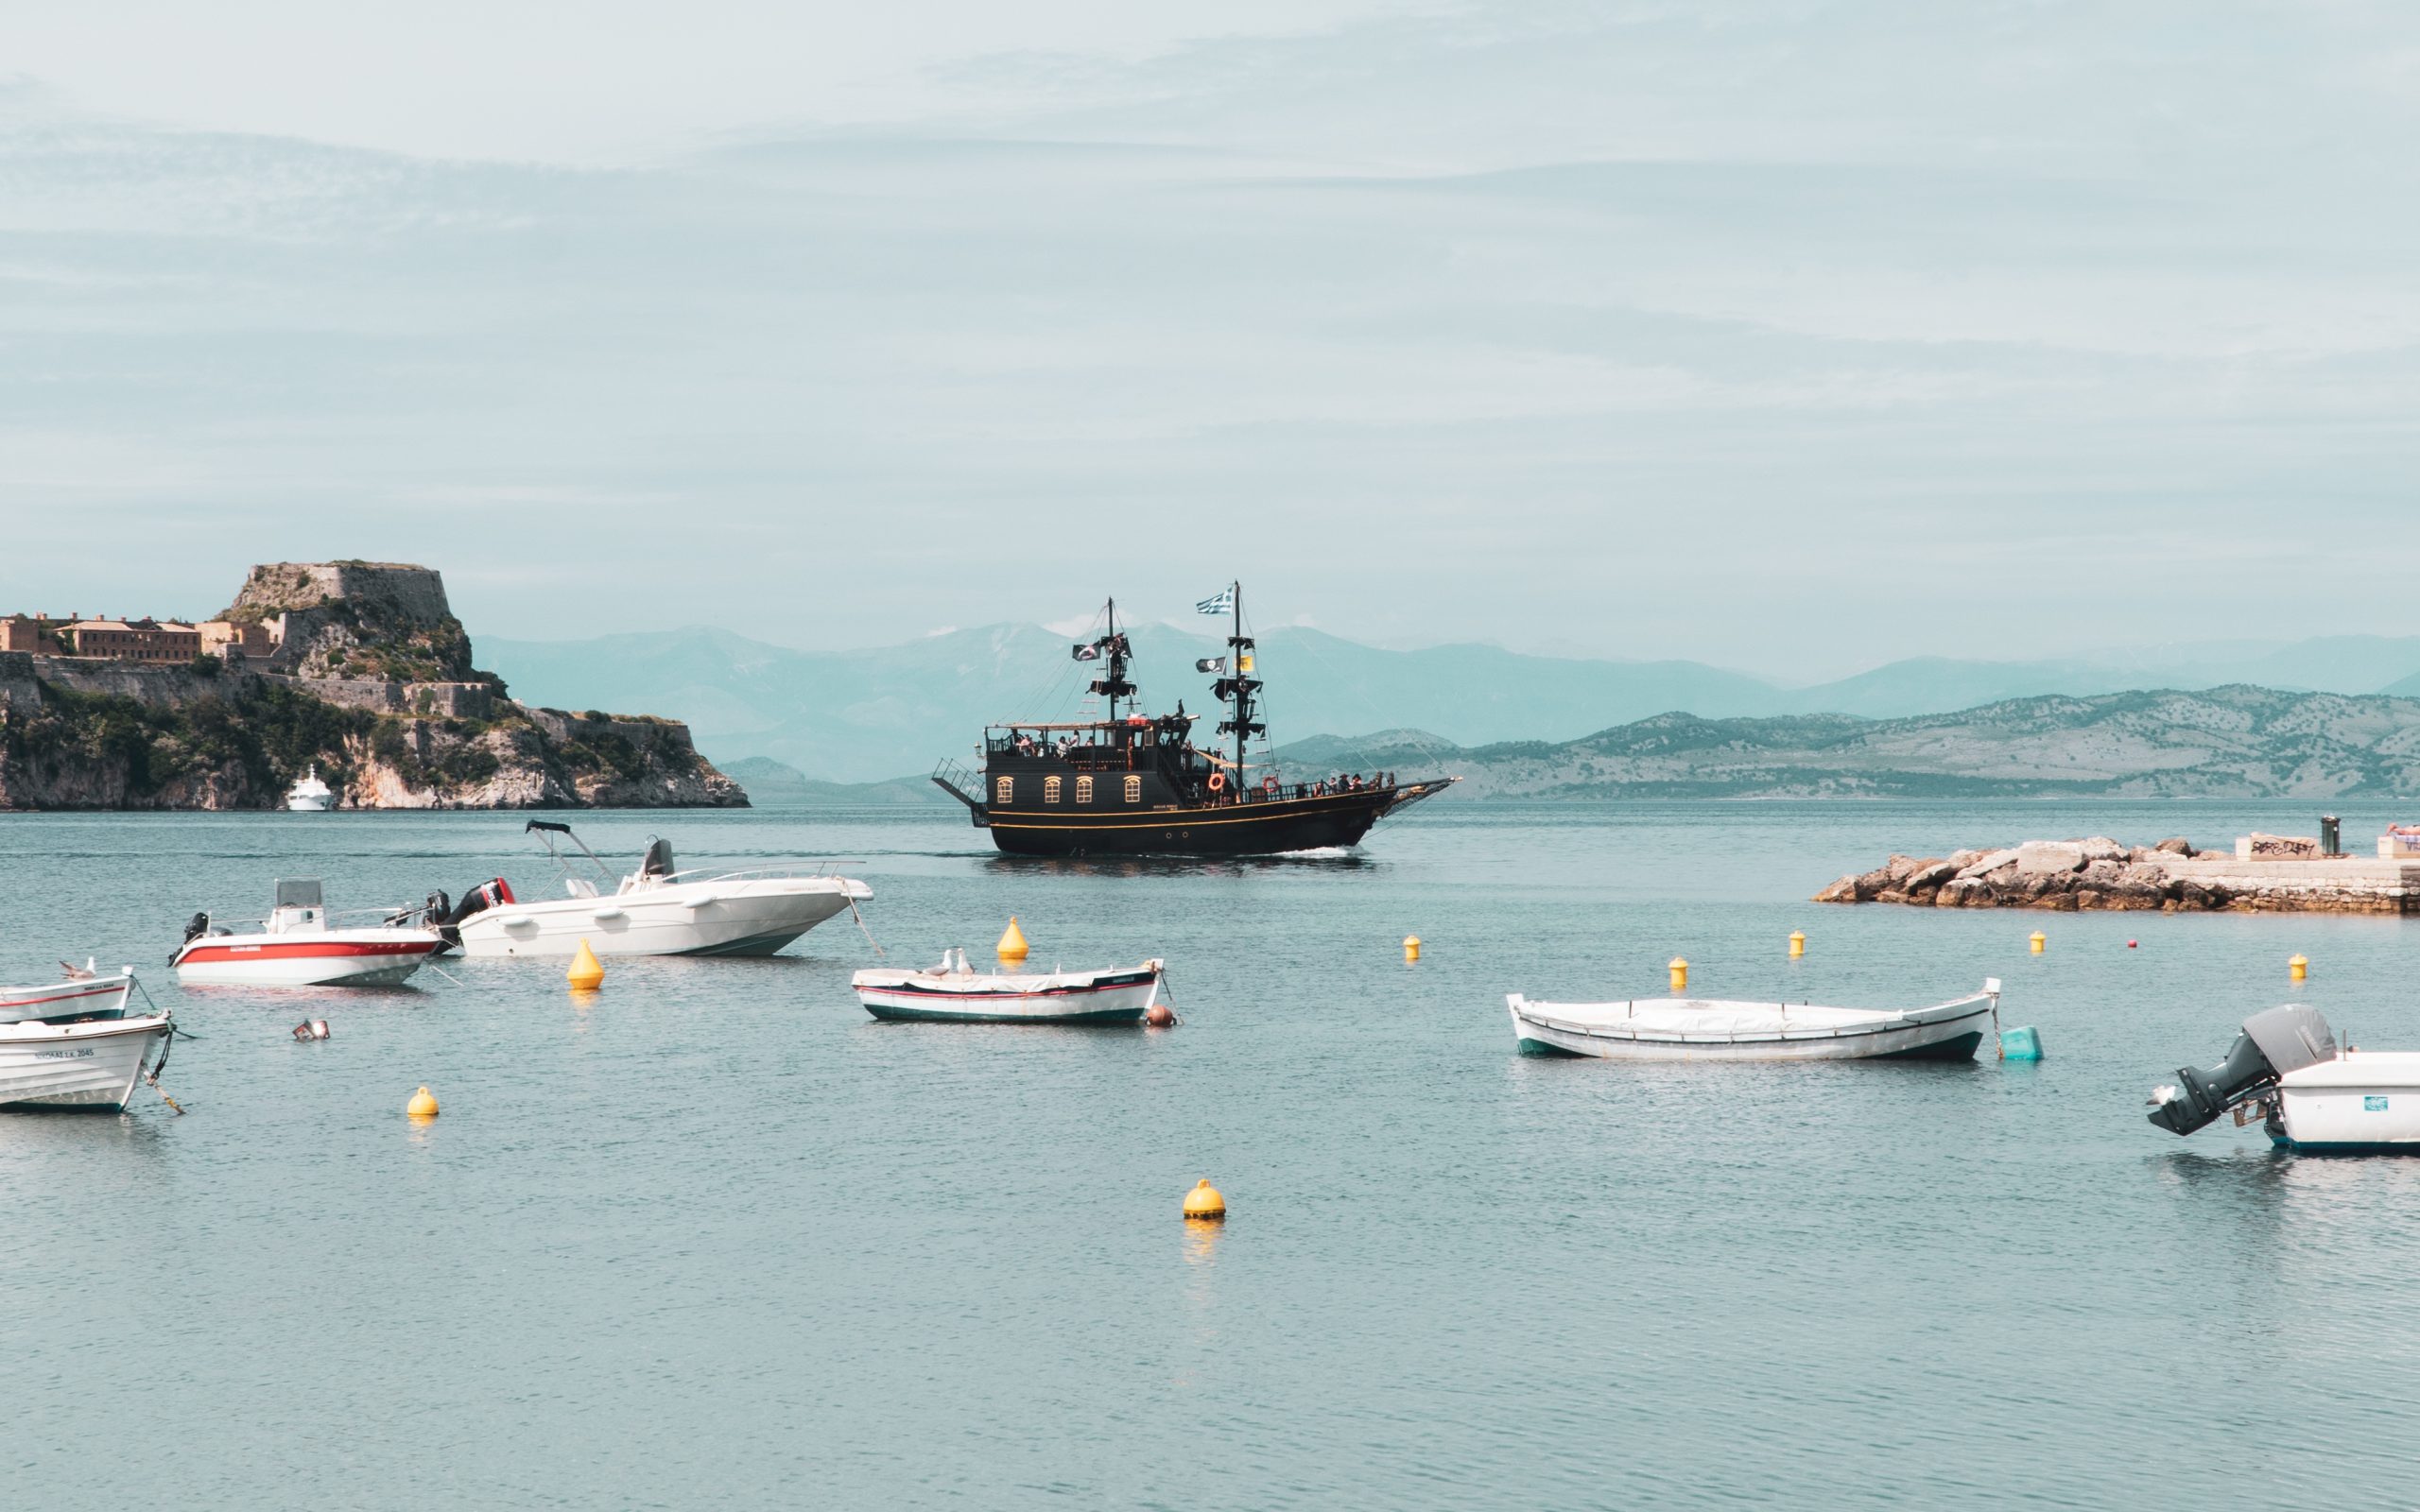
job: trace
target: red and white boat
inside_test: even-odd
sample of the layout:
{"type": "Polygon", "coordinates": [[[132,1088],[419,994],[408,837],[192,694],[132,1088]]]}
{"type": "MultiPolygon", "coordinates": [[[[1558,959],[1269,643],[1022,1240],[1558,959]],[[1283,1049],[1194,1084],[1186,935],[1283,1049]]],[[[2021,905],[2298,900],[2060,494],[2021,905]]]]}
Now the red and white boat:
{"type": "Polygon", "coordinates": [[[902,1021],[1081,1024],[1132,1023],[1141,1022],[1156,1002],[1163,979],[1163,962],[1152,958],[1133,967],[1044,973],[984,973],[972,971],[962,949],[954,949],[931,971],[870,970],[855,972],[852,984],[866,1010],[877,1019],[902,1021]]]}
{"type": "MultiPolygon", "coordinates": [[[[215,924],[207,914],[196,915],[172,963],[182,984],[279,987],[388,986],[404,982],[446,943],[435,931],[389,922],[361,927],[336,927],[324,905],[319,879],[283,879],[278,882],[271,915],[253,928],[239,930],[215,924]]],[[[387,909],[365,911],[395,919],[406,915],[387,909]]]]}
{"type": "Polygon", "coordinates": [[[113,1020],[124,1017],[135,977],[131,966],[114,973],[97,974],[94,964],[79,972],[63,963],[70,979],[40,987],[0,987],[0,1024],[39,1021],[113,1020]]]}

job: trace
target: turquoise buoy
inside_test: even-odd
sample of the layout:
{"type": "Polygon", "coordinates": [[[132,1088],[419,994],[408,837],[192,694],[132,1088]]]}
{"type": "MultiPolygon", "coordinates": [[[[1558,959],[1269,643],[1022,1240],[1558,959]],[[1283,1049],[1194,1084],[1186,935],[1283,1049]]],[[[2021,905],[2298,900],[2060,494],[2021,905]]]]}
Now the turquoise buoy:
{"type": "Polygon", "coordinates": [[[2008,1060],[2038,1061],[2043,1057],[2043,1049],[2037,1030],[2030,1025],[2000,1031],[2000,1047],[2001,1058],[2008,1060]]]}

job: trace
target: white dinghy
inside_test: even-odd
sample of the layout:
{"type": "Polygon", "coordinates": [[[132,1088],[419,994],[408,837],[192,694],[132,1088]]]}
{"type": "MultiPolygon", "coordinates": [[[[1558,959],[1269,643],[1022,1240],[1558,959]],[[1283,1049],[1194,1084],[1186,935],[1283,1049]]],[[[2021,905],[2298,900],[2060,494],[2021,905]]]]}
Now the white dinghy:
{"type": "Polygon", "coordinates": [[[1122,1024],[1142,1022],[1157,1003],[1164,974],[1164,962],[1152,958],[1132,967],[1030,974],[976,972],[967,963],[964,950],[956,948],[930,971],[868,970],[855,972],[853,986],[869,1013],[882,1020],[1074,1024],[1122,1024]]]}
{"type": "Polygon", "coordinates": [[[1516,993],[1507,999],[1519,1049],[1524,1053],[1650,1061],[1827,1060],[1859,1058],[1971,1059],[1995,1017],[2001,985],[1991,978],[1977,994],[1928,1007],[1900,1011],[1700,999],[1666,999],[1594,1004],[1534,1003],[1516,993]]]}
{"type": "Polygon", "coordinates": [[[536,833],[564,873],[564,898],[523,902],[498,878],[475,889],[439,925],[470,956],[573,956],[585,941],[596,955],[771,955],[820,923],[873,896],[864,882],[789,868],[676,870],[668,840],[652,839],[636,871],[617,879],[565,823],[530,819],[524,833],[536,833]],[[571,874],[551,835],[567,837],[597,870],[597,880],[571,874]]]}
{"type": "Polygon", "coordinates": [[[2420,1052],[2376,1052],[2340,1046],[2330,1027],[2316,1008],[2296,1005],[2269,1009],[2248,1019],[2224,1062],[2206,1071],[2180,1068],[2176,1080],[2152,1092],[2150,1121],[2177,1134],[2189,1134],[2230,1110],[2238,1127],[2256,1120],[2277,1148],[2321,1154],[2420,1153],[2420,1052]]]}
{"type": "Polygon", "coordinates": [[[123,1019],[135,980],[131,966],[102,975],[88,962],[87,968],[79,971],[61,962],[70,974],[67,980],[38,987],[0,987],[0,1024],[37,1021],[66,1021],[78,1019],[123,1019]]]}
{"type": "Polygon", "coordinates": [[[51,1108],[97,1111],[122,1111],[139,1076],[164,1065],[173,1026],[167,1012],[128,1018],[125,1009],[134,980],[130,967],[108,975],[84,973],[45,987],[0,988],[0,1108],[51,1108]]]}

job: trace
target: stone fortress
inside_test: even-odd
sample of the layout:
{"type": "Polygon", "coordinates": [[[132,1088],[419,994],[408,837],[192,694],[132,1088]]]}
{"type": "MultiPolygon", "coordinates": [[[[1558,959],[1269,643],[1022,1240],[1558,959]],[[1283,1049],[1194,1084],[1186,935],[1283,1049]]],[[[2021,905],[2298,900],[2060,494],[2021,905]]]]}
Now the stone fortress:
{"type": "Polygon", "coordinates": [[[745,805],[744,793],[697,753],[684,725],[661,718],[534,708],[512,701],[500,679],[474,667],[470,637],[451,610],[439,572],[405,562],[334,561],[255,565],[230,607],[202,622],[15,614],[0,618],[0,807],[273,807],[304,765],[319,765],[348,808],[745,805]]]}
{"type": "Polygon", "coordinates": [[[50,662],[40,670],[48,679],[123,690],[123,679],[78,677],[131,666],[194,669],[197,657],[210,656],[238,671],[281,681],[307,680],[320,700],[374,711],[463,718],[491,718],[501,683],[469,666],[469,642],[452,616],[439,572],[413,564],[348,561],[325,563],[278,563],[254,567],[233,604],[216,618],[199,624],[169,620],[12,614],[0,619],[0,653],[20,652],[50,662]],[[364,654],[370,644],[389,644],[398,637],[432,644],[423,664],[396,664],[383,654],[364,654]]]}

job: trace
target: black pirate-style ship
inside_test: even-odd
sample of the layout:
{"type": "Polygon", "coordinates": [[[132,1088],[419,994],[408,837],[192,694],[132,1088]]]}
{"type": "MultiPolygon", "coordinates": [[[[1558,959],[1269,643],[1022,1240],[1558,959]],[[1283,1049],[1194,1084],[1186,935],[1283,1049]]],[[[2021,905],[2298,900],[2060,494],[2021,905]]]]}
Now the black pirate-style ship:
{"type": "Polygon", "coordinates": [[[1196,607],[1234,615],[1227,656],[1197,661],[1197,670],[1216,677],[1212,690],[1224,710],[1216,733],[1231,743],[1231,755],[1195,744],[1193,728],[1202,715],[1147,715],[1136,710],[1138,689],[1126,676],[1132,649],[1110,600],[1101,635],[1073,647],[1074,660],[1104,664],[1089,691],[1105,700],[1104,717],[1072,723],[1020,721],[987,728],[981,778],[945,759],[931,780],[967,806],[976,827],[988,829],[1002,852],[1028,856],[1262,855],[1354,845],[1386,815],[1442,791],[1458,778],[1398,781],[1392,773],[1326,775],[1314,782],[1287,782],[1271,764],[1247,765],[1247,743],[1261,734],[1253,638],[1244,635],[1239,584],[1196,607]]]}

